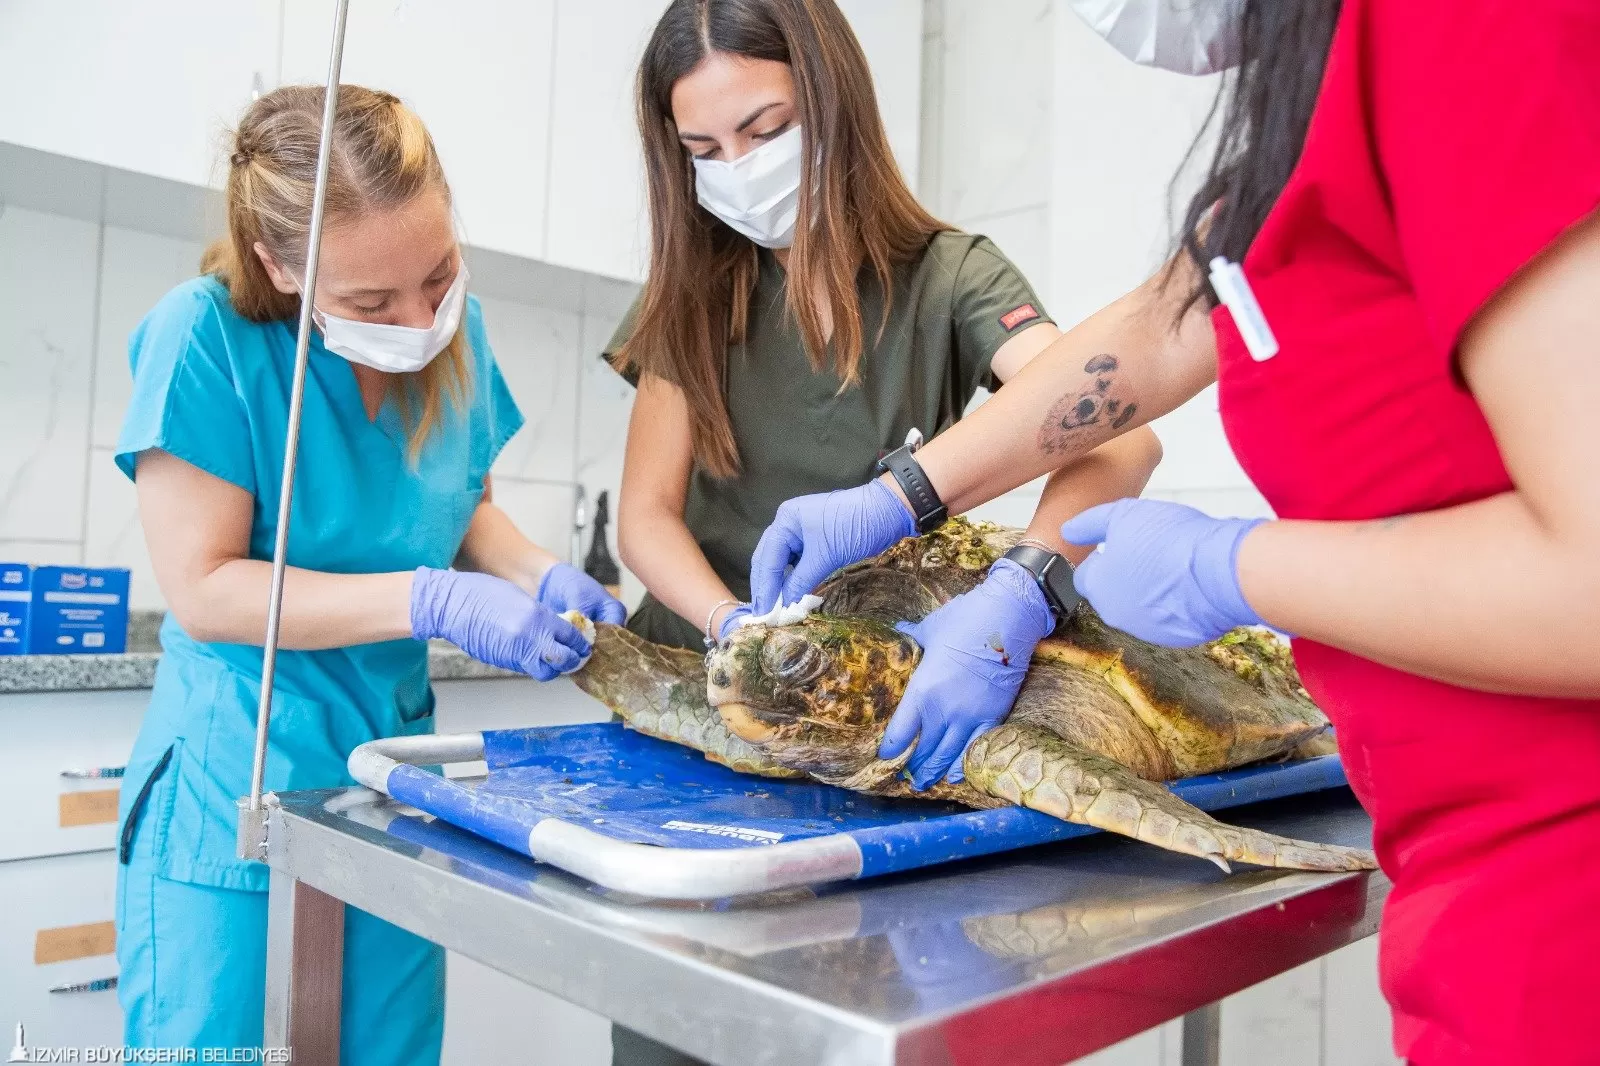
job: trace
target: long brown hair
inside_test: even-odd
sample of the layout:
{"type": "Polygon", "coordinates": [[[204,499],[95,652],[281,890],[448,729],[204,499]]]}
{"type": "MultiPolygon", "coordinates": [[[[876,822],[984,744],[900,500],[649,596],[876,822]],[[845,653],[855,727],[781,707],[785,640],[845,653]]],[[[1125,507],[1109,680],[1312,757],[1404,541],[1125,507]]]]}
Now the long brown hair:
{"type": "Polygon", "coordinates": [[[670,102],[673,86],[713,52],[789,64],[794,76],[796,121],[801,127],[803,165],[795,236],[788,257],[787,307],[799,326],[808,360],[818,373],[828,365],[824,306],[832,313],[832,369],[847,388],[858,382],[865,344],[857,277],[869,262],[883,291],[886,319],[895,266],[920,255],[931,236],[947,227],[922,208],[906,185],[889,148],[865,55],[834,0],[674,0],[655,27],[638,71],[636,106],[646,165],[651,221],[651,266],[633,332],[618,354],[619,364],[671,380],[684,391],[691,416],[693,451],[699,465],[717,477],[734,477],[741,466],[724,394],[728,346],[743,343],[759,263],[757,246],[699,206],[692,163],[678,139],[670,102]]]}
{"type": "Polygon", "coordinates": [[[1241,263],[1299,161],[1319,95],[1341,9],[1341,0],[1245,0],[1239,19],[1240,62],[1225,74],[1212,108],[1171,185],[1175,192],[1190,159],[1209,141],[1214,142],[1209,170],[1187,205],[1175,251],[1186,255],[1198,280],[1178,312],[1179,319],[1198,302],[1211,309],[1218,301],[1207,280],[1210,260],[1219,255],[1241,263]],[[1211,130],[1220,114],[1220,127],[1211,130]]]}
{"type": "MultiPolygon", "coordinates": [[[[262,322],[297,319],[301,297],[277,290],[253,247],[258,241],[290,272],[304,271],[325,89],[319,86],[285,86],[254,100],[233,132],[226,192],[228,234],[205,250],[200,271],[215,275],[227,286],[233,306],[247,320],[262,322]]],[[[431,189],[450,195],[434,145],[419,117],[392,94],[344,84],[338,90],[325,208],[327,221],[400,206],[431,189]]],[[[409,452],[413,461],[442,416],[446,395],[458,410],[466,405],[471,374],[470,356],[464,323],[446,348],[420,372],[390,376],[389,383],[409,430],[409,452]]]]}

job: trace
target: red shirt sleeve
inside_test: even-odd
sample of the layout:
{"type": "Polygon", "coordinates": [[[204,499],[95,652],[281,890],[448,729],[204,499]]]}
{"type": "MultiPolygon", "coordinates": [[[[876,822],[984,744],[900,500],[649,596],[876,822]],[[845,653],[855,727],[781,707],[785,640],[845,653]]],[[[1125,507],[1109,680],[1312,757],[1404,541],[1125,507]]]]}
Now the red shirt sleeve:
{"type": "Polygon", "coordinates": [[[1364,38],[1369,48],[1371,128],[1404,260],[1430,333],[1445,351],[1454,352],[1462,329],[1484,303],[1541,250],[1600,205],[1600,1],[1577,0],[1369,0],[1364,38]]]}

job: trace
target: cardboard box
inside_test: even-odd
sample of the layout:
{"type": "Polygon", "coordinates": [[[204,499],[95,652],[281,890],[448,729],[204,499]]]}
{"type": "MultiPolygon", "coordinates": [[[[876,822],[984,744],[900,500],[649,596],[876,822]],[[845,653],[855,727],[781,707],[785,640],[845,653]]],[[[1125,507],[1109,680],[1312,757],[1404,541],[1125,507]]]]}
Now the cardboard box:
{"type": "Polygon", "coordinates": [[[0,655],[26,654],[28,647],[28,632],[30,616],[32,568],[28,564],[12,563],[0,563],[0,655]]]}
{"type": "Polygon", "coordinates": [[[122,653],[126,648],[128,616],[129,570],[122,568],[99,568],[41,566],[33,568],[31,611],[28,628],[28,649],[34,654],[58,654],[81,653],[95,654],[122,653]]]}

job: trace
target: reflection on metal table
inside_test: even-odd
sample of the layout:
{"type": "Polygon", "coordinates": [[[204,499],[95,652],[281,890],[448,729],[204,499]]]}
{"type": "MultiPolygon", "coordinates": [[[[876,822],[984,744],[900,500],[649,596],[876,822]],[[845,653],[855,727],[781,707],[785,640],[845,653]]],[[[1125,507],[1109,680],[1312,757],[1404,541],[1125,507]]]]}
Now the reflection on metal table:
{"type": "MultiPolygon", "coordinates": [[[[1253,870],[1227,876],[1201,861],[1104,834],[880,879],[706,903],[669,903],[619,895],[486,842],[363,788],[285,794],[270,799],[266,855],[271,871],[266,1043],[296,1047],[296,1062],[337,1061],[343,904],[357,906],[493,968],[715,1064],[1058,1064],[1185,1014],[1185,1064],[1214,1061],[1218,999],[1373,933],[1389,882],[1380,874],[1330,874],[1253,870]]],[[[1354,845],[1368,844],[1371,824],[1347,790],[1337,789],[1233,810],[1228,820],[1298,837],[1354,845]]]]}

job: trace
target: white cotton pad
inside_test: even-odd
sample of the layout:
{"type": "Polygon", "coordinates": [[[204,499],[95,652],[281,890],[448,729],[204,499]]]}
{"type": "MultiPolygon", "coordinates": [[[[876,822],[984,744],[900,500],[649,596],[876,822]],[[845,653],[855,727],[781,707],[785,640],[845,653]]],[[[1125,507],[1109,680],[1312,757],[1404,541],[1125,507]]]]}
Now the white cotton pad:
{"type": "Polygon", "coordinates": [[[751,625],[781,626],[798,623],[822,606],[822,599],[814,595],[804,595],[795,604],[785,604],[780,601],[772,610],[763,615],[755,616],[744,616],[735,620],[735,628],[751,625]]]}
{"type": "Polygon", "coordinates": [[[571,673],[581,669],[589,660],[592,656],[592,651],[596,638],[596,630],[593,621],[579,611],[573,610],[562,613],[561,617],[579,630],[589,644],[591,650],[589,655],[584,656],[579,664],[565,673],[571,673]]]}

